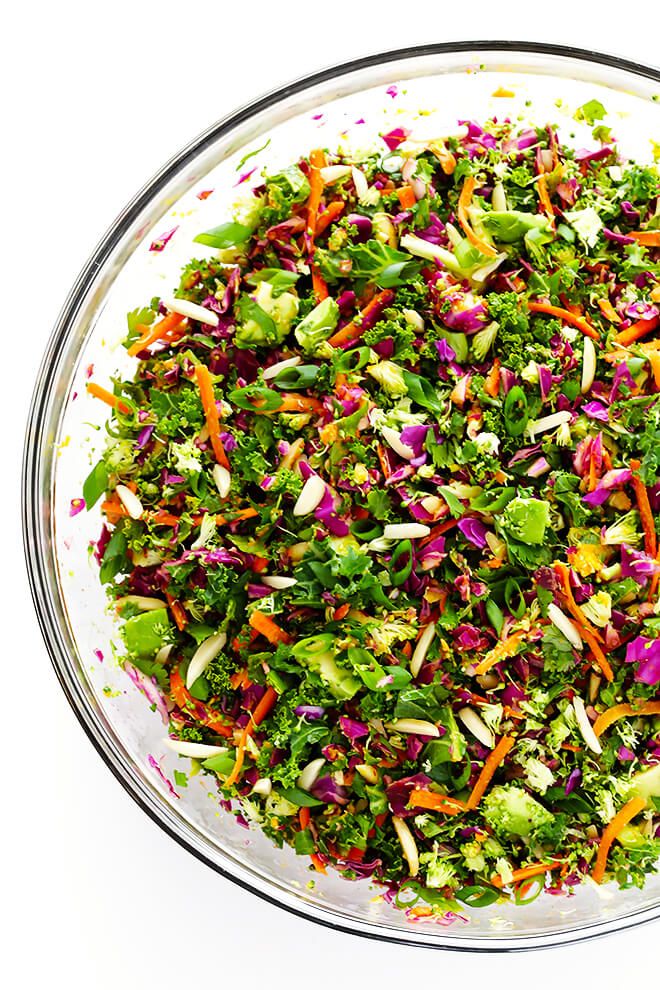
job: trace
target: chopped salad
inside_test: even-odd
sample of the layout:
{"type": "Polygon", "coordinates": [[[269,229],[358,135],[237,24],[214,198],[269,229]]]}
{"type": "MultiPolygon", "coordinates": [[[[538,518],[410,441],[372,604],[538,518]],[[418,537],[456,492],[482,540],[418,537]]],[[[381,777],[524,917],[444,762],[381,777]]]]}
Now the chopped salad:
{"type": "Polygon", "coordinates": [[[641,887],[660,860],[660,566],[656,520],[660,497],[660,227],[658,168],[623,160],[594,100],[579,111],[595,127],[590,150],[563,145],[554,126],[521,129],[509,121],[465,122],[454,137],[416,143],[402,126],[382,136],[382,145],[358,159],[320,148],[247,190],[230,220],[194,238],[208,249],[188,262],[172,292],[129,314],[126,347],[136,361],[135,378],[86,387],[112,408],[107,445],[71,512],[100,503],[106,522],[93,552],[122,625],[126,669],[168,725],[162,747],[192,760],[188,773],[209,773],[238,817],[309,860],[311,869],[382,883],[387,897],[415,918],[508,899],[525,904],[541,893],[566,894],[586,879],[641,887]]]}

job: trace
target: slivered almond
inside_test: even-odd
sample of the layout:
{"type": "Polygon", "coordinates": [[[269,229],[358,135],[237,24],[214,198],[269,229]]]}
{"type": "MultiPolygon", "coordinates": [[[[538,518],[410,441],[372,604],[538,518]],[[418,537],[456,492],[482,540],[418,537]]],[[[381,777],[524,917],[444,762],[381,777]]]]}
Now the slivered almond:
{"type": "Polygon", "coordinates": [[[602,753],[602,748],[586,713],[584,702],[577,694],[573,699],[572,703],[579,729],[582,736],[588,748],[598,755],[602,753]]]}
{"type": "Polygon", "coordinates": [[[260,578],[261,583],[276,590],[283,590],[292,587],[297,584],[297,580],[295,578],[283,576],[277,576],[261,575],[260,578]]]}
{"type": "Polygon", "coordinates": [[[304,516],[314,511],[318,506],[324,497],[326,489],[326,483],[317,475],[310,475],[303,487],[293,509],[293,516],[304,516]]]}
{"type": "Polygon", "coordinates": [[[495,744],[495,739],[491,730],[474,710],[468,707],[465,707],[458,711],[457,716],[463,724],[479,742],[488,748],[492,749],[495,744]]]}
{"type": "Polygon", "coordinates": [[[596,352],[593,340],[585,336],[583,346],[583,355],[581,385],[581,394],[588,394],[594,381],[596,370],[596,352]]]}
{"type": "Polygon", "coordinates": [[[127,487],[119,483],[115,490],[118,497],[131,518],[137,520],[141,518],[144,510],[140,498],[127,487]]]}
{"type": "Polygon", "coordinates": [[[401,718],[385,724],[385,728],[391,732],[407,734],[417,734],[439,738],[440,734],[438,727],[433,723],[426,720],[411,718],[401,718]]]}
{"type": "Polygon", "coordinates": [[[374,785],[378,782],[379,776],[377,768],[375,766],[366,764],[360,764],[355,766],[355,769],[362,778],[370,784],[374,785]]]}
{"type": "Polygon", "coordinates": [[[402,441],[400,433],[388,426],[383,426],[381,432],[383,437],[390,448],[396,453],[404,459],[409,460],[415,456],[413,449],[402,441]]]}
{"type": "Polygon", "coordinates": [[[231,474],[225,467],[217,463],[213,468],[212,473],[213,479],[221,498],[225,498],[229,493],[231,482],[231,474]]]}
{"type": "Polygon", "coordinates": [[[299,365],[302,360],[300,356],[296,356],[282,360],[270,366],[263,371],[263,380],[269,380],[276,377],[282,370],[299,365]]]}
{"type": "Polygon", "coordinates": [[[414,837],[405,821],[396,815],[392,815],[392,822],[402,849],[403,855],[407,862],[410,876],[415,877],[419,870],[419,855],[414,837]]]}
{"type": "Polygon", "coordinates": [[[424,524],[416,523],[405,523],[403,524],[389,524],[384,527],[383,535],[384,539],[398,540],[409,539],[417,539],[427,536],[430,532],[430,528],[424,524]]]}
{"type": "Polygon", "coordinates": [[[272,791],[272,782],[270,778],[265,777],[256,781],[252,789],[251,793],[264,797],[268,797],[272,791]]]}
{"type": "Polygon", "coordinates": [[[218,314],[202,306],[185,299],[171,298],[161,300],[163,305],[171,312],[210,326],[218,326],[219,322],[219,318],[218,314]]]}
{"type": "Polygon", "coordinates": [[[583,648],[583,642],[576,624],[563,613],[553,602],[548,605],[548,616],[553,624],[565,637],[574,648],[581,651],[583,648]]]}
{"type": "Polygon", "coordinates": [[[210,745],[175,739],[170,737],[166,737],[163,742],[169,749],[181,756],[189,757],[197,759],[207,759],[220,754],[228,752],[227,747],[210,745]]]}
{"type": "Polygon", "coordinates": [[[186,686],[189,690],[197,679],[221,651],[226,644],[227,638],[225,633],[221,632],[209,637],[203,641],[197,649],[190,662],[186,676],[186,686]]]}
{"type": "Polygon", "coordinates": [[[426,656],[435,636],[436,627],[435,623],[430,622],[424,629],[418,640],[411,658],[409,668],[411,674],[413,678],[417,677],[426,658],[426,656]]]}
{"type": "Polygon", "coordinates": [[[322,769],[326,762],[324,758],[320,757],[309,762],[302,770],[297,780],[297,786],[302,790],[309,791],[318,778],[322,769]]]}

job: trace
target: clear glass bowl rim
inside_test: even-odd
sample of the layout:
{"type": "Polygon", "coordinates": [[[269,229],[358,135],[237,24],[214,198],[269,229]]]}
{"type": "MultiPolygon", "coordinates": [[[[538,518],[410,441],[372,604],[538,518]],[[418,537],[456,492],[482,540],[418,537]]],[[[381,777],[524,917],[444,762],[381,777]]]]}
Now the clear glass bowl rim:
{"type": "Polygon", "coordinates": [[[211,125],[168,161],[135,195],[99,242],[71,288],[52,331],[38,373],[27,422],[22,469],[22,524],[25,559],[31,593],[43,639],[58,679],[71,708],[95,749],[125,790],[159,827],[197,858],[229,880],[274,905],[300,917],[336,930],[384,941],[430,948],[493,952],[518,951],[573,943],[634,927],[660,918],[660,905],[609,921],[596,921],[570,931],[535,936],[452,938],[448,929],[443,929],[437,940],[379,931],[367,922],[340,922],[329,910],[327,915],[309,904],[299,907],[282,902],[268,891],[268,880],[259,888],[212,859],[195,846],[146,799],[129,767],[116,751],[95,714],[91,701],[74,671],[61,634],[59,617],[49,581],[50,549],[47,528],[42,517],[43,499],[45,426],[53,397],[52,388],[58,355],[70,335],[79,307],[108,257],[134,220],[175,175],[218,139],[226,135],[253,116],[276,105],[280,101],[353,72],[389,63],[428,56],[485,52],[497,52],[538,55],[582,61],[632,74],[660,83],[660,69],[615,55],[557,44],[499,40],[480,40],[431,43],[376,53],[331,66],[288,83],[257,98],[211,125]]]}

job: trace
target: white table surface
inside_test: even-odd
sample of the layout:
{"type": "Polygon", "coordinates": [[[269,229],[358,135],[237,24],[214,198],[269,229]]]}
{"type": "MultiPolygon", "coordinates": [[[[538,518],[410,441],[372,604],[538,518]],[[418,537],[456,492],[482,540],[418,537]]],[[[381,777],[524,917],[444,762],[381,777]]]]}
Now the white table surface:
{"type": "Polygon", "coordinates": [[[8,914],[2,925],[0,965],[6,987],[126,988],[176,986],[334,987],[338,978],[352,986],[437,986],[502,987],[656,986],[660,923],[580,946],[512,956],[477,956],[389,946],[329,931],[286,914],[223,880],[173,842],[137,808],[96,755],[60,692],[38,631],[24,573],[18,519],[18,476],[23,424],[38,362],[64,294],[99,236],[142,182],[189,138],[240,103],[288,79],[364,53],[428,41],[483,37],[557,41],[658,63],[658,16],[650,2],[598,6],[584,0],[554,5],[418,0],[414,3],[370,2],[195,2],[34,3],[27,0],[4,13],[1,67],[3,224],[0,228],[4,378],[0,396],[4,434],[2,517],[6,524],[1,559],[4,609],[2,728],[3,860],[1,891],[8,914]]]}

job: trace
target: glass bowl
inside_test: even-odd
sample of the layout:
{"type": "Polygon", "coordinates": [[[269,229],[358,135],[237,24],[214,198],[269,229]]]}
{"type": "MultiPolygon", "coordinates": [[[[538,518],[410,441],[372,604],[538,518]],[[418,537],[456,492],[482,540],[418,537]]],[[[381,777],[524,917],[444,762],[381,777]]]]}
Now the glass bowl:
{"type": "MultiPolygon", "coordinates": [[[[337,929],[403,943],[470,950],[520,949],[570,942],[628,927],[660,916],[660,876],[650,877],[646,888],[622,891],[586,883],[570,896],[539,898],[530,906],[497,905],[442,919],[413,920],[389,905],[368,881],[350,882],[335,875],[310,874],[308,859],[274,847],[257,829],[246,830],[219,808],[219,797],[209,777],[192,777],[186,789],[172,785],[174,768],[186,769],[187,762],[163,750],[164,725],[113,658],[117,633],[88,548],[101,530],[99,508],[70,517],[70,507],[103,443],[106,407],[87,396],[84,385],[92,364],[95,381],[107,384],[112,373],[132,374],[132,361],[119,343],[125,332],[125,313],[175,285],[178,268],[193,253],[192,236],[224,220],[242,174],[254,167],[284,165],[317,144],[363,146],[392,126],[405,123],[416,133],[450,134],[458,119],[501,115],[557,122],[568,140],[589,141],[589,130],[573,121],[574,108],[596,97],[604,104],[622,149],[629,157],[650,158],[652,137],[660,137],[660,72],[612,57],[572,49],[524,43],[471,42],[433,45],[375,55],[317,73],[263,97],[210,127],[173,158],[137,195],[104,236],[73,287],[48,344],[33,397],[24,458],[24,525],[26,556],[37,614],[58,678],[76,714],[102,758],[141,807],[172,837],[224,876],[285,909],[337,929]],[[155,240],[177,227],[164,250],[149,250],[155,240]],[[240,161],[251,151],[259,151],[243,165],[240,161]]],[[[112,848],[115,838],[110,829],[102,841],[112,848]]]]}

